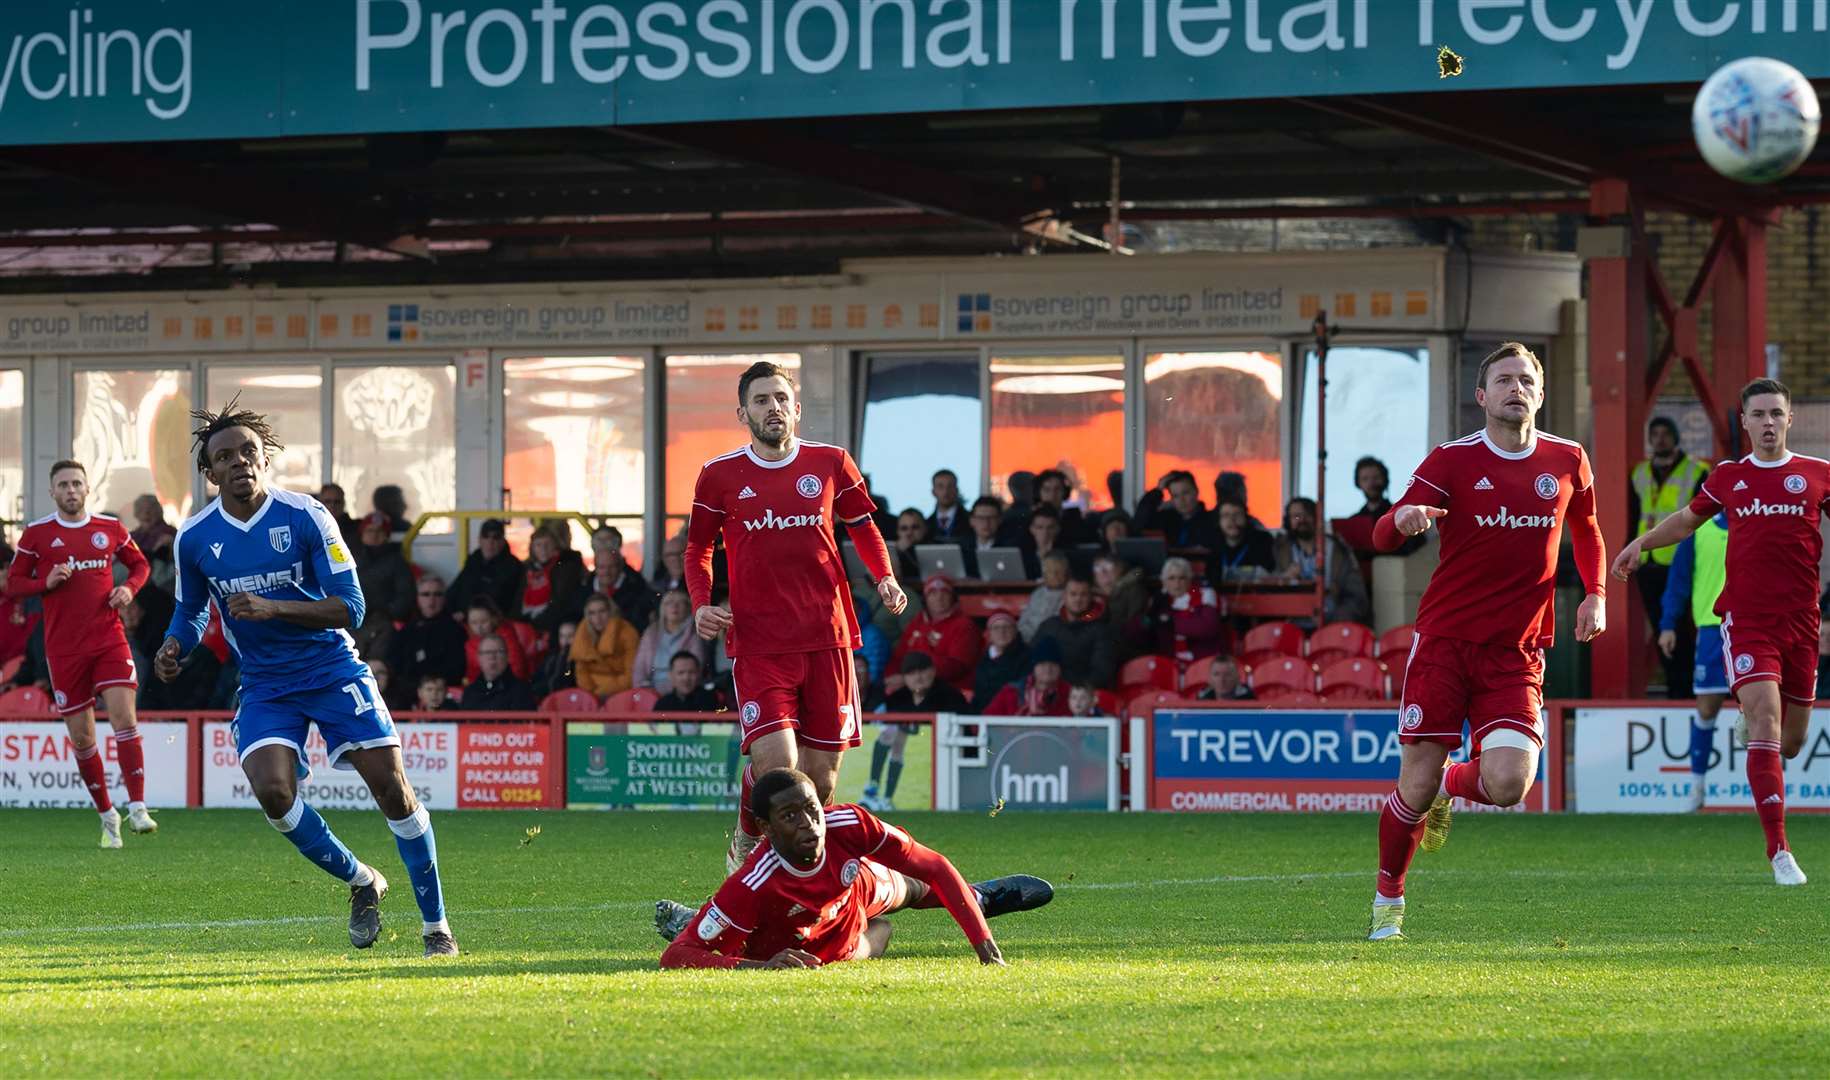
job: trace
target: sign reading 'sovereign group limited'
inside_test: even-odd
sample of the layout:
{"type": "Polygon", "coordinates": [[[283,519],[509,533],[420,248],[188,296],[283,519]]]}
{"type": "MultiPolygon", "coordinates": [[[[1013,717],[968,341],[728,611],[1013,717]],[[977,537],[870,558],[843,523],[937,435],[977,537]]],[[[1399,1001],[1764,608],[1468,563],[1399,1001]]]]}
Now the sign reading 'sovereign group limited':
{"type": "Polygon", "coordinates": [[[1727,59],[1753,54],[1783,58],[1814,77],[1830,76],[1830,0],[596,0],[88,0],[11,0],[0,8],[0,144],[260,137],[357,132],[597,125],[1174,100],[1698,81],[1727,59]],[[1441,43],[1467,55],[1466,74],[1439,82],[1433,56],[1441,43]]]}

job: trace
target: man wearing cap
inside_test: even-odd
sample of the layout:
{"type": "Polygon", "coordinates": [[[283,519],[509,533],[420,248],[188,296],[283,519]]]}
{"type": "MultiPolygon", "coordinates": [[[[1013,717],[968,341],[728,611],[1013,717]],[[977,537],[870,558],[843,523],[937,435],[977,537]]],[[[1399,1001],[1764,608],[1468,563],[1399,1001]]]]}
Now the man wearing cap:
{"type": "Polygon", "coordinates": [[[983,715],[1047,716],[1068,716],[1067,687],[1063,680],[1060,648],[1052,639],[1041,639],[1030,649],[1030,672],[1024,680],[1004,687],[983,710],[983,715]]]}
{"type": "MultiPolygon", "coordinates": [[[[926,652],[910,651],[903,659],[899,670],[903,686],[887,696],[883,707],[884,713],[966,713],[971,709],[963,693],[953,686],[938,679],[935,661],[926,652]]],[[[919,724],[890,722],[883,725],[872,749],[870,778],[861,801],[866,808],[881,813],[895,811],[894,800],[903,766],[904,753],[908,737],[919,730],[919,724]]]]}
{"type": "MultiPolygon", "coordinates": [[[[976,626],[958,607],[954,585],[946,575],[933,575],[923,585],[923,610],[904,630],[892,652],[889,665],[890,672],[900,672],[904,658],[913,653],[926,653],[931,658],[938,678],[963,693],[970,691],[974,684],[974,674],[981,652],[980,636],[976,626]]],[[[893,674],[886,682],[886,690],[897,690],[901,680],[893,674]]]]}
{"type": "Polygon", "coordinates": [[[452,610],[466,611],[473,600],[483,596],[492,601],[498,610],[506,612],[518,610],[517,600],[523,586],[524,570],[522,562],[508,550],[503,521],[491,518],[484,521],[480,528],[477,548],[469,555],[461,572],[448,591],[447,604],[452,610]]]}

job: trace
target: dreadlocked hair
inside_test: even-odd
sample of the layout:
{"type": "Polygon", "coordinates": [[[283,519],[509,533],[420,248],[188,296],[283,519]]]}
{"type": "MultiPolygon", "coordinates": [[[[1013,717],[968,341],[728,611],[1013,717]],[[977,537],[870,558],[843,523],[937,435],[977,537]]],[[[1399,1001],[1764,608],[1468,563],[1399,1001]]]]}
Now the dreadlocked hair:
{"type": "Polygon", "coordinates": [[[198,472],[208,473],[207,445],[210,439],[216,434],[234,427],[245,427],[255,434],[269,457],[284,448],[263,414],[238,408],[239,395],[235,395],[219,412],[213,413],[205,409],[191,410],[190,417],[201,425],[192,432],[198,472]]]}

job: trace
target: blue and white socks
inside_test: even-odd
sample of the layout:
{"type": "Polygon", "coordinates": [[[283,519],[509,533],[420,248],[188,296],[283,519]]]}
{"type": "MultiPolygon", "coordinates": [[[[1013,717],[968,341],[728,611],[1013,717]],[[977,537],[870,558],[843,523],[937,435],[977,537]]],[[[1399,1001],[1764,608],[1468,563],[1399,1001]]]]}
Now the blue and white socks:
{"type": "Polygon", "coordinates": [[[415,899],[422,913],[423,933],[449,932],[438,871],[435,839],[427,810],[421,805],[407,818],[389,821],[389,826],[396,836],[397,848],[408,871],[415,899]]]}
{"type": "Polygon", "coordinates": [[[1697,716],[1691,722],[1689,752],[1691,773],[1699,778],[1706,774],[1712,750],[1716,719],[1704,720],[1697,716]]]}
{"type": "Polygon", "coordinates": [[[355,886],[370,884],[373,875],[330,830],[323,817],[296,795],[295,802],[283,818],[268,818],[270,824],[288,838],[305,858],[340,880],[355,886]]]}

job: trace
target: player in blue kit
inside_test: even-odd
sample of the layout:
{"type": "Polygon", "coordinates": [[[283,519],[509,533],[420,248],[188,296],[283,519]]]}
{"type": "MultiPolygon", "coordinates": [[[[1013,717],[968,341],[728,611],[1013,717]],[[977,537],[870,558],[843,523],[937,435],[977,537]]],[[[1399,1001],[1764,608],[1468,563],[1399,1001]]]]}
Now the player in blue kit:
{"type": "Polygon", "coordinates": [[[154,664],[157,676],[169,682],[203,634],[212,602],[222,615],[225,635],[241,666],[240,705],[232,726],[242,766],[269,821],[309,860],[351,887],[350,939],[355,948],[369,948],[380,934],[379,903],[389,887],[380,872],[358,860],[298,793],[298,783],[310,775],[304,748],[310,725],[317,724],[334,767],[358,772],[388,819],[422,914],[425,956],[457,955],[457,947],[446,921],[432,826],[404,773],[399,740],[389,711],[345,628],[362,623],[364,604],[353,560],[326,508],[312,497],[265,486],[270,454],[283,449],[263,417],[230,403],[221,413],[194,412],[197,466],[220,491],[219,497],[181,526],[173,545],[176,611],[154,664]]]}

